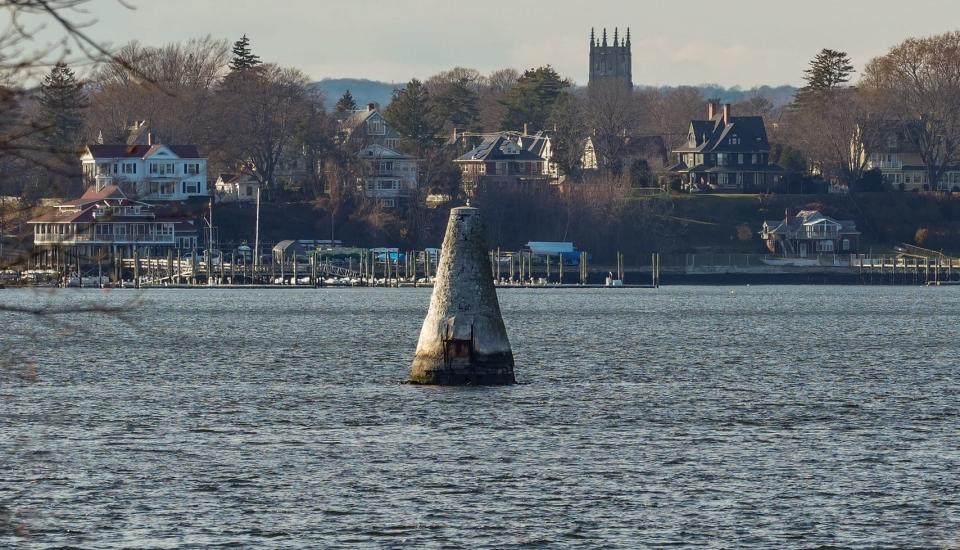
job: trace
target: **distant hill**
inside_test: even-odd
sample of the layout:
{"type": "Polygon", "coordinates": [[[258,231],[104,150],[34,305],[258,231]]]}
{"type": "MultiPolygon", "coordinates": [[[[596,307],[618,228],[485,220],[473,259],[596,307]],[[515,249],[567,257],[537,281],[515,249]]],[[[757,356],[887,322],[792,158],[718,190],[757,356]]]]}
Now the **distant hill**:
{"type": "Polygon", "coordinates": [[[393,89],[403,87],[404,83],[391,83],[366,79],[340,78],[327,78],[310,85],[324,94],[324,102],[327,109],[331,109],[339,99],[348,89],[359,107],[371,102],[377,103],[384,107],[391,101],[393,89]]]}
{"type": "Polygon", "coordinates": [[[794,95],[798,88],[789,85],[771,86],[766,85],[745,89],[736,86],[728,88],[713,84],[703,84],[695,86],[700,91],[704,98],[719,98],[722,103],[735,103],[748,100],[756,96],[764,97],[772,103],[774,107],[780,107],[791,103],[794,95]]]}
{"type": "MultiPolygon", "coordinates": [[[[338,78],[326,78],[311,85],[323,93],[326,107],[330,110],[346,90],[350,90],[359,107],[373,101],[384,107],[389,103],[394,89],[402,87],[405,83],[391,83],[366,79],[338,78]]],[[[790,103],[797,88],[789,85],[773,86],[766,85],[745,89],[736,86],[728,88],[714,84],[701,84],[692,86],[700,91],[704,98],[718,98],[725,103],[735,103],[747,100],[755,96],[760,96],[769,100],[776,108],[790,103]]],[[[675,88],[675,86],[660,86],[663,90],[675,88]]],[[[647,87],[639,84],[640,88],[647,87]]]]}

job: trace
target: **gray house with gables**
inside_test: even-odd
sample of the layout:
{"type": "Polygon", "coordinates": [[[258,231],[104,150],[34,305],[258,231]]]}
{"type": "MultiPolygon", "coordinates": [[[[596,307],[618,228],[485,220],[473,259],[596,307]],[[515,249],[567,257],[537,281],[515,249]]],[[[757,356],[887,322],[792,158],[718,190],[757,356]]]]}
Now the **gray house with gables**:
{"type": "Polygon", "coordinates": [[[681,189],[690,192],[768,192],[781,182],[783,169],[769,161],[770,148],[763,119],[759,116],[733,116],[731,106],[725,103],[719,112],[717,103],[709,103],[707,120],[691,120],[686,142],[672,150],[678,161],[667,169],[671,176],[680,180],[681,189]]]}

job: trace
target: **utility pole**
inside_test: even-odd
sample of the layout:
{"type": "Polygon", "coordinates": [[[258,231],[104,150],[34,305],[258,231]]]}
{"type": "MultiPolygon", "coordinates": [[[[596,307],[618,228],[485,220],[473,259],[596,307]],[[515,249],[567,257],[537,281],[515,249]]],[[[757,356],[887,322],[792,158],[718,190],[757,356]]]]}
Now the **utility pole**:
{"type": "Polygon", "coordinates": [[[253,263],[254,278],[257,274],[260,260],[260,243],[259,238],[260,216],[261,186],[258,183],[257,189],[256,206],[255,239],[253,263]]]}

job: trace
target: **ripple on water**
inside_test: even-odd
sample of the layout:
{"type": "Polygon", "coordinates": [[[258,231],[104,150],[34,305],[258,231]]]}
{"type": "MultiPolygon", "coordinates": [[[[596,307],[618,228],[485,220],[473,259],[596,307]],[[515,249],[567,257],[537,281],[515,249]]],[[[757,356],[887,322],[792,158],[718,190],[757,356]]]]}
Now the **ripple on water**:
{"type": "MultiPolygon", "coordinates": [[[[469,548],[678,546],[682,547],[951,546],[960,534],[960,440],[956,436],[960,390],[960,289],[799,287],[693,288],[613,291],[502,291],[500,297],[523,385],[503,388],[429,388],[397,385],[406,373],[429,297],[427,289],[283,291],[143,291],[137,318],[77,316],[52,332],[36,318],[7,316],[0,344],[30,358],[35,374],[0,371],[0,548],[28,541],[42,547],[124,548],[135,547],[311,548],[349,545],[469,548]]],[[[134,292],[61,291],[45,294],[7,290],[0,300],[24,303],[43,299],[67,305],[100,300],[124,304],[134,292]]]]}

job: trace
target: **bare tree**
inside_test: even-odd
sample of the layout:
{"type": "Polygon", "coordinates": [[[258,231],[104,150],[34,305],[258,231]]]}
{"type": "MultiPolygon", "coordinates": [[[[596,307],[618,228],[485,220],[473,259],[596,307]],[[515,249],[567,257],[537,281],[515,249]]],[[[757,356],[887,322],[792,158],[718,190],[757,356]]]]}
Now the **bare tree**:
{"type": "Polygon", "coordinates": [[[949,32],[927,38],[909,39],[896,46],[885,55],[873,59],[867,66],[861,86],[877,91],[893,112],[898,113],[900,119],[912,121],[907,127],[913,140],[919,145],[921,157],[925,163],[929,182],[933,189],[940,188],[941,178],[948,166],[960,160],[960,101],[960,32],[949,32]]]}
{"type": "Polygon", "coordinates": [[[219,95],[219,107],[224,116],[221,121],[231,137],[224,147],[230,157],[236,159],[242,166],[244,171],[258,180],[271,193],[276,191],[275,173],[284,155],[292,143],[303,120],[311,116],[315,109],[319,109],[320,98],[308,92],[306,75],[296,69],[284,68],[271,64],[265,64],[226,81],[219,95]]]}

